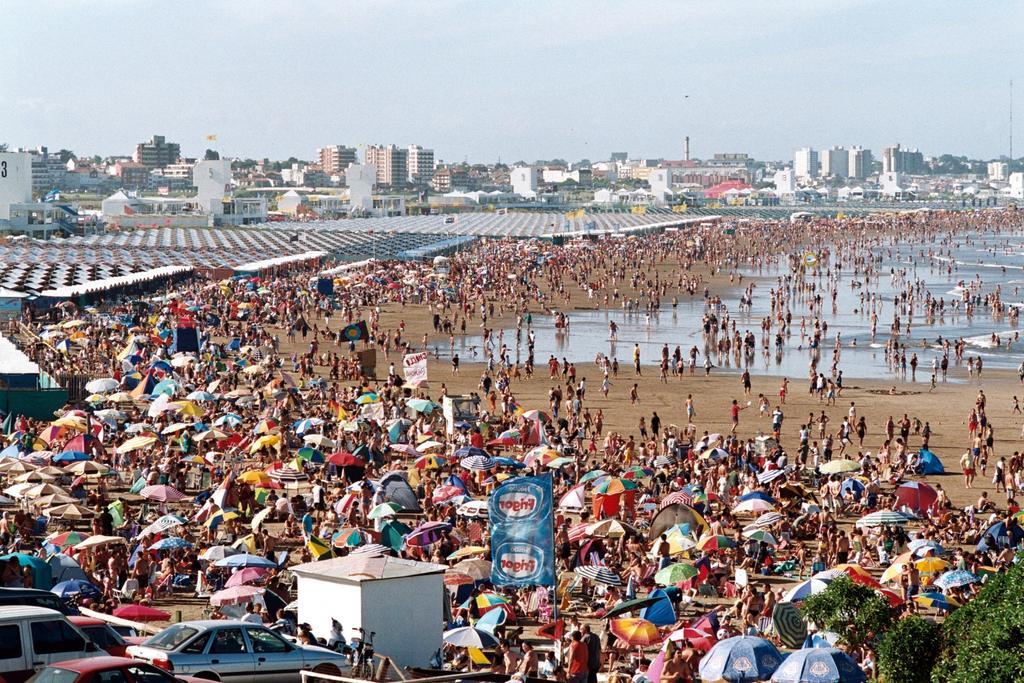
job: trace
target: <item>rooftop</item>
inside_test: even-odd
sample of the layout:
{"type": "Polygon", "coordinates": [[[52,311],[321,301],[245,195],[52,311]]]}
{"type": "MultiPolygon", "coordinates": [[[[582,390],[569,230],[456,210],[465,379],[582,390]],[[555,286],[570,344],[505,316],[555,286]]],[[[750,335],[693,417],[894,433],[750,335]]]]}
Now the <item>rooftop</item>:
{"type": "Polygon", "coordinates": [[[327,560],[310,562],[292,567],[291,571],[301,577],[317,578],[340,583],[355,583],[443,573],[447,568],[443,565],[426,563],[391,557],[366,557],[358,555],[351,555],[327,560]]]}

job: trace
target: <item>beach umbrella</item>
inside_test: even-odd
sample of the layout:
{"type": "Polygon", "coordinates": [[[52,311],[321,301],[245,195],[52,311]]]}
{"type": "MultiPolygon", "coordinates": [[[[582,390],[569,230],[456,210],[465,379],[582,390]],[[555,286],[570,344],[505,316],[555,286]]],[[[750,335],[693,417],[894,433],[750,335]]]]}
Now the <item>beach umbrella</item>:
{"type": "Polygon", "coordinates": [[[324,420],[320,418],[315,417],[311,418],[305,418],[295,421],[292,426],[296,434],[302,435],[311,430],[324,424],[324,420]]]}
{"type": "Polygon", "coordinates": [[[486,471],[492,469],[496,466],[495,460],[489,456],[474,455],[460,459],[460,465],[464,468],[477,471],[486,471]]]}
{"type": "Polygon", "coordinates": [[[410,546],[427,546],[442,539],[452,528],[451,524],[443,522],[427,522],[417,527],[405,537],[405,543],[410,546]]]}
{"type": "Polygon", "coordinates": [[[210,598],[210,604],[214,606],[218,606],[247,603],[251,602],[256,595],[260,595],[265,592],[265,588],[246,585],[240,585],[224,589],[213,594],[210,598]]]}
{"type": "Polygon", "coordinates": [[[225,584],[225,587],[233,587],[247,584],[261,580],[266,577],[270,570],[266,568],[256,567],[247,567],[236,571],[229,577],[225,584]]]}
{"type": "Polygon", "coordinates": [[[403,510],[403,507],[397,503],[393,502],[386,502],[377,505],[369,511],[367,517],[374,520],[392,517],[403,510]]]}
{"type": "Polygon", "coordinates": [[[118,607],[113,610],[112,614],[117,617],[133,621],[141,622],[170,621],[171,614],[155,608],[143,605],[135,604],[126,604],[118,607]]]}
{"type": "Polygon", "coordinates": [[[576,567],[574,571],[577,575],[593,582],[615,587],[623,585],[623,583],[620,576],[609,568],[605,566],[597,565],[585,565],[576,567]]]}
{"type": "Polygon", "coordinates": [[[433,454],[427,454],[415,459],[414,466],[418,469],[439,469],[447,465],[447,460],[439,455],[433,454]]]}
{"type": "Polygon", "coordinates": [[[661,642],[661,637],[656,625],[646,619],[636,618],[618,618],[610,621],[609,626],[609,631],[620,640],[632,647],[647,647],[661,642]]]}
{"type": "Polygon", "coordinates": [[[701,660],[699,666],[699,673],[702,680],[738,682],[761,681],[769,679],[782,662],[782,656],[772,643],[765,639],[751,636],[738,636],[718,641],[701,660]]]}
{"type": "Polygon", "coordinates": [[[374,392],[367,392],[362,394],[354,400],[357,405],[364,405],[380,401],[379,395],[374,392]]]}
{"type": "Polygon", "coordinates": [[[154,436],[146,436],[140,435],[127,440],[116,448],[117,454],[124,454],[136,450],[144,449],[154,444],[159,440],[154,436]]]}
{"type": "Polygon", "coordinates": [[[930,552],[935,554],[936,556],[945,554],[945,550],[938,541],[930,539],[916,539],[907,544],[907,548],[917,556],[923,556],[930,552]]]}
{"type": "Polygon", "coordinates": [[[220,509],[212,513],[205,521],[203,525],[210,529],[216,529],[220,524],[239,518],[239,514],[233,510],[227,510],[220,509]]]}
{"type": "Polygon", "coordinates": [[[197,442],[204,442],[210,440],[220,441],[231,437],[228,433],[215,428],[200,432],[194,437],[197,442]]]}
{"type": "Polygon", "coordinates": [[[47,472],[40,470],[35,470],[16,476],[13,481],[17,483],[33,483],[50,482],[55,481],[57,477],[47,472]]]}
{"type": "Polygon", "coordinates": [[[763,529],[757,529],[749,532],[744,531],[743,534],[747,539],[774,546],[778,544],[777,539],[769,532],[763,529]]]}
{"type": "Polygon", "coordinates": [[[102,590],[97,586],[90,582],[77,579],[72,579],[55,584],[49,591],[63,599],[81,595],[95,597],[102,594],[102,590]]]}
{"type": "Polygon", "coordinates": [[[915,567],[922,573],[936,574],[946,569],[950,566],[948,561],[935,557],[925,557],[915,562],[915,567]]]}
{"type": "Polygon", "coordinates": [[[92,394],[105,394],[116,390],[120,385],[117,379],[110,378],[98,378],[90,381],[86,383],[85,388],[86,391],[92,394]]]}
{"type": "Polygon", "coordinates": [[[872,575],[869,571],[860,565],[848,563],[842,563],[822,572],[816,574],[811,578],[834,579],[845,575],[855,582],[874,588],[879,588],[881,585],[872,575]]]}
{"type": "Polygon", "coordinates": [[[780,602],[775,605],[772,614],[772,626],[782,645],[789,648],[797,648],[801,646],[808,634],[808,625],[796,604],[792,602],[780,602]]]}
{"type": "Polygon", "coordinates": [[[88,538],[88,534],[77,531],[66,531],[52,534],[44,539],[44,543],[56,546],[60,548],[64,548],[74,546],[88,538]]]}
{"type": "Polygon", "coordinates": [[[451,570],[468,575],[479,581],[490,579],[492,568],[492,564],[490,560],[479,558],[472,558],[470,559],[465,559],[452,566],[451,570]]]}
{"type": "Polygon", "coordinates": [[[140,492],[140,496],[149,500],[160,502],[174,502],[187,499],[189,496],[168,485],[158,484],[144,487],[140,492]]]}
{"type": "Polygon", "coordinates": [[[667,638],[668,640],[676,643],[683,642],[696,646],[703,650],[708,650],[716,641],[716,636],[703,630],[695,628],[691,626],[686,626],[670,633],[667,638]]]}
{"type": "Polygon", "coordinates": [[[185,398],[190,401],[205,402],[211,402],[216,401],[216,395],[206,391],[197,390],[190,393],[185,398]]]}
{"type": "Polygon", "coordinates": [[[394,443],[390,445],[390,449],[397,452],[412,458],[418,458],[424,454],[415,447],[410,444],[402,443],[394,443]]]}
{"type": "Polygon", "coordinates": [[[215,561],[215,566],[222,567],[255,567],[278,568],[276,563],[262,556],[246,553],[240,553],[238,554],[228,555],[220,559],[215,561]]]}
{"type": "Polygon", "coordinates": [[[200,554],[199,559],[214,562],[224,559],[231,556],[240,554],[240,551],[225,545],[216,545],[208,548],[200,554]]]}
{"type": "Polygon", "coordinates": [[[172,514],[167,514],[162,516],[146,527],[139,533],[139,537],[143,537],[154,534],[160,534],[174,527],[186,524],[186,520],[182,517],[172,514]]]}
{"type": "Polygon", "coordinates": [[[586,525],[585,530],[585,536],[601,538],[620,538],[629,533],[640,534],[635,528],[615,518],[608,518],[586,525]]]}
{"type": "Polygon", "coordinates": [[[933,505],[937,499],[938,495],[937,491],[931,486],[922,482],[907,482],[899,486],[895,491],[895,495],[898,502],[902,505],[918,513],[923,513],[933,505]]]}
{"type": "Polygon", "coordinates": [[[848,654],[836,648],[813,647],[798,650],[792,653],[780,664],[771,677],[772,683],[862,683],[867,680],[866,674],[848,654]]]}
{"type": "Polygon", "coordinates": [[[727,450],[715,447],[717,448],[710,448],[703,451],[700,455],[701,458],[718,460],[726,458],[730,455],[727,450]]]}
{"type": "Polygon", "coordinates": [[[732,512],[736,514],[748,513],[755,514],[774,511],[776,506],[770,502],[757,498],[753,498],[741,502],[732,508],[732,512]]]}
{"type": "Polygon", "coordinates": [[[595,482],[594,491],[599,494],[606,495],[617,495],[629,490],[633,490],[638,488],[638,484],[633,481],[619,477],[610,477],[602,481],[595,482]]]}
{"type": "Polygon", "coordinates": [[[930,592],[913,596],[914,601],[923,606],[946,611],[949,611],[962,604],[952,597],[936,592],[930,592]]]}
{"type": "Polygon", "coordinates": [[[487,452],[480,448],[471,446],[468,446],[457,449],[452,456],[459,459],[475,456],[488,456],[487,452]]]}
{"type": "Polygon", "coordinates": [[[94,548],[117,543],[127,543],[126,539],[120,536],[93,535],[72,547],[76,550],[82,550],[94,548]]]}
{"type": "Polygon", "coordinates": [[[449,554],[446,558],[447,561],[460,560],[464,558],[482,555],[489,552],[485,546],[469,545],[468,546],[464,546],[449,554]]]}
{"type": "Polygon", "coordinates": [[[457,572],[453,572],[449,570],[445,574],[443,580],[444,586],[455,587],[463,585],[472,585],[476,583],[474,579],[468,575],[457,572]]]}
{"type": "Polygon", "coordinates": [[[699,575],[699,571],[693,564],[677,562],[667,566],[657,572],[654,576],[655,584],[667,586],[686,581],[699,575]]]}
{"type": "Polygon", "coordinates": [[[80,501],[72,496],[58,493],[54,494],[47,494],[36,498],[32,501],[33,505],[39,508],[48,508],[65,504],[74,503],[79,503],[80,501]]]}
{"type": "Polygon", "coordinates": [[[899,578],[906,565],[913,560],[914,555],[910,550],[893,559],[889,567],[884,570],[880,578],[880,583],[886,583],[899,578]]]}
{"type": "Polygon", "coordinates": [[[369,543],[350,549],[349,555],[359,555],[367,557],[381,557],[391,555],[392,550],[388,547],[377,543],[369,543]]]}
{"type": "Polygon", "coordinates": [[[858,471],[862,468],[857,461],[846,459],[839,459],[830,461],[819,466],[819,471],[824,474],[832,474],[845,473],[858,471]]]}
{"type": "Polygon", "coordinates": [[[45,495],[56,494],[69,495],[66,490],[51,483],[43,483],[35,484],[25,483],[30,487],[23,491],[23,497],[30,499],[35,499],[45,495]]]}
{"type": "Polygon", "coordinates": [[[970,572],[963,570],[954,570],[945,573],[940,576],[934,581],[934,585],[944,590],[968,585],[974,583],[980,582],[980,577],[970,572]]]}
{"type": "Polygon", "coordinates": [[[911,518],[903,513],[889,510],[882,510],[870,513],[861,518],[856,522],[856,526],[863,527],[871,527],[901,525],[905,525],[911,518]]]}
{"type": "Polygon", "coordinates": [[[814,595],[825,591],[833,579],[811,578],[798,584],[786,592],[781,600],[784,602],[800,602],[814,595]]]}
{"type": "Polygon", "coordinates": [[[168,550],[188,548],[193,547],[192,543],[182,538],[172,536],[160,540],[149,546],[148,550],[168,550]]]}
{"type": "Polygon", "coordinates": [[[439,405],[432,401],[424,399],[411,398],[406,400],[406,405],[413,410],[420,413],[429,413],[436,409],[439,405]]]}
{"type": "Polygon", "coordinates": [[[696,544],[697,549],[708,552],[718,550],[736,548],[736,543],[730,538],[723,535],[708,535],[699,539],[696,544]]]}
{"type": "Polygon", "coordinates": [[[303,438],[303,443],[309,446],[323,450],[330,450],[336,448],[337,444],[332,440],[321,434],[306,434],[303,438]]]}
{"type": "Polygon", "coordinates": [[[190,428],[189,424],[182,422],[176,422],[162,429],[160,433],[163,435],[168,435],[176,433],[190,428]]]}
{"type": "Polygon", "coordinates": [[[43,514],[52,519],[81,520],[91,518],[95,515],[92,510],[76,503],[67,503],[43,510],[43,514]]]}
{"type": "Polygon", "coordinates": [[[237,426],[243,422],[242,416],[232,413],[227,413],[215,419],[212,424],[217,427],[228,426],[237,426]]]}
{"type": "Polygon", "coordinates": [[[665,599],[661,594],[657,596],[649,596],[625,601],[613,607],[604,614],[604,618],[608,619],[648,608],[656,604],[665,599]]]}
{"type": "Polygon", "coordinates": [[[236,481],[254,486],[265,487],[270,486],[274,480],[265,472],[261,470],[250,470],[243,473],[236,478],[236,481]]]}
{"type": "Polygon", "coordinates": [[[297,457],[302,460],[315,464],[323,464],[326,460],[325,455],[320,451],[314,448],[308,447],[302,447],[297,452],[297,457]]]}
{"type": "Polygon", "coordinates": [[[443,633],[443,641],[457,647],[484,649],[495,648],[498,644],[498,640],[493,634],[485,630],[470,626],[466,626],[448,630],[443,633]]]}

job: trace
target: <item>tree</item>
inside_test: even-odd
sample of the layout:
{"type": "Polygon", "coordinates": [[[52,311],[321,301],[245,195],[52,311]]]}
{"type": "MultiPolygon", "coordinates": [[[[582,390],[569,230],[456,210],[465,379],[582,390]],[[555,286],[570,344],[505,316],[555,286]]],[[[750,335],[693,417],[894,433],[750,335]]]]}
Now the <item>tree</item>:
{"type": "Polygon", "coordinates": [[[938,656],[941,638],[939,625],[917,616],[913,616],[898,621],[884,636],[879,649],[879,669],[887,683],[926,683],[931,679],[932,671],[938,656]]]}
{"type": "Polygon", "coordinates": [[[826,590],[805,600],[800,609],[804,617],[822,629],[836,632],[842,641],[854,648],[874,641],[893,623],[893,612],[888,602],[869,587],[854,582],[846,575],[833,581],[826,590]]]}
{"type": "Polygon", "coordinates": [[[1024,680],[1024,564],[1017,564],[1006,573],[991,577],[975,598],[952,612],[943,623],[940,656],[932,674],[932,681],[963,681],[974,680],[998,683],[1024,680]]]}

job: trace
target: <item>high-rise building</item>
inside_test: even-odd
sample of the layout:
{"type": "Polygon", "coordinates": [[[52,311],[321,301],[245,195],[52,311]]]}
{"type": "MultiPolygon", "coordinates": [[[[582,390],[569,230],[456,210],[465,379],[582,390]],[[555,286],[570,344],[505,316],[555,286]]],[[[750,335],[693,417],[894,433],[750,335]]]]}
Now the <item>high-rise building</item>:
{"type": "Polygon", "coordinates": [[[998,161],[988,162],[987,168],[989,180],[998,181],[1006,181],[1009,174],[1009,163],[998,161]]]}
{"type": "Polygon", "coordinates": [[[848,150],[840,146],[834,146],[821,152],[821,176],[832,176],[838,178],[844,178],[848,175],[849,157],[848,150]]]}
{"type": "Polygon", "coordinates": [[[434,151],[417,145],[409,145],[407,152],[408,178],[409,182],[415,184],[424,183],[428,183],[432,180],[434,172],[434,151]]]}
{"type": "Polygon", "coordinates": [[[365,150],[364,163],[375,167],[378,186],[393,188],[401,188],[406,184],[408,176],[408,153],[406,149],[393,145],[378,145],[368,146],[365,150]]]}
{"type": "Polygon", "coordinates": [[[806,147],[796,151],[794,157],[794,171],[798,179],[808,179],[817,177],[819,164],[817,151],[812,148],[806,147]]]}
{"type": "Polygon", "coordinates": [[[161,168],[169,165],[177,161],[180,155],[180,144],[166,142],[165,136],[153,135],[149,142],[140,143],[136,146],[133,156],[133,161],[149,168],[161,168]]]}
{"type": "Polygon", "coordinates": [[[873,158],[871,151],[858,146],[854,146],[848,152],[848,178],[863,180],[872,174],[873,158]]]}
{"type": "Polygon", "coordinates": [[[345,171],[349,165],[357,163],[357,156],[355,148],[341,145],[333,145],[317,149],[317,153],[322,171],[328,175],[339,175],[345,171]]]}
{"type": "Polygon", "coordinates": [[[925,168],[923,154],[917,149],[903,149],[898,142],[896,145],[884,148],[882,161],[884,173],[922,174],[925,168]]]}

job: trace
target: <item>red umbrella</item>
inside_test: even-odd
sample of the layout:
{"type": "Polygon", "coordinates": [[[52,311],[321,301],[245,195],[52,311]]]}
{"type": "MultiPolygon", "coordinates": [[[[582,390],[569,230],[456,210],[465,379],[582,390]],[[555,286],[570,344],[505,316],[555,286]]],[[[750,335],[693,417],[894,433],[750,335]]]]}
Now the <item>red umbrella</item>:
{"type": "Polygon", "coordinates": [[[159,621],[169,621],[171,617],[169,613],[150,607],[137,604],[128,604],[116,608],[113,612],[113,616],[134,621],[142,622],[159,621]]]}
{"type": "Polygon", "coordinates": [[[920,513],[925,511],[934,504],[938,496],[937,492],[934,488],[927,484],[922,482],[906,482],[895,490],[896,497],[899,502],[914,511],[920,513]]]}
{"type": "Polygon", "coordinates": [[[327,458],[327,462],[341,467],[352,466],[365,467],[367,462],[347,452],[337,452],[332,454],[327,458]]]}

